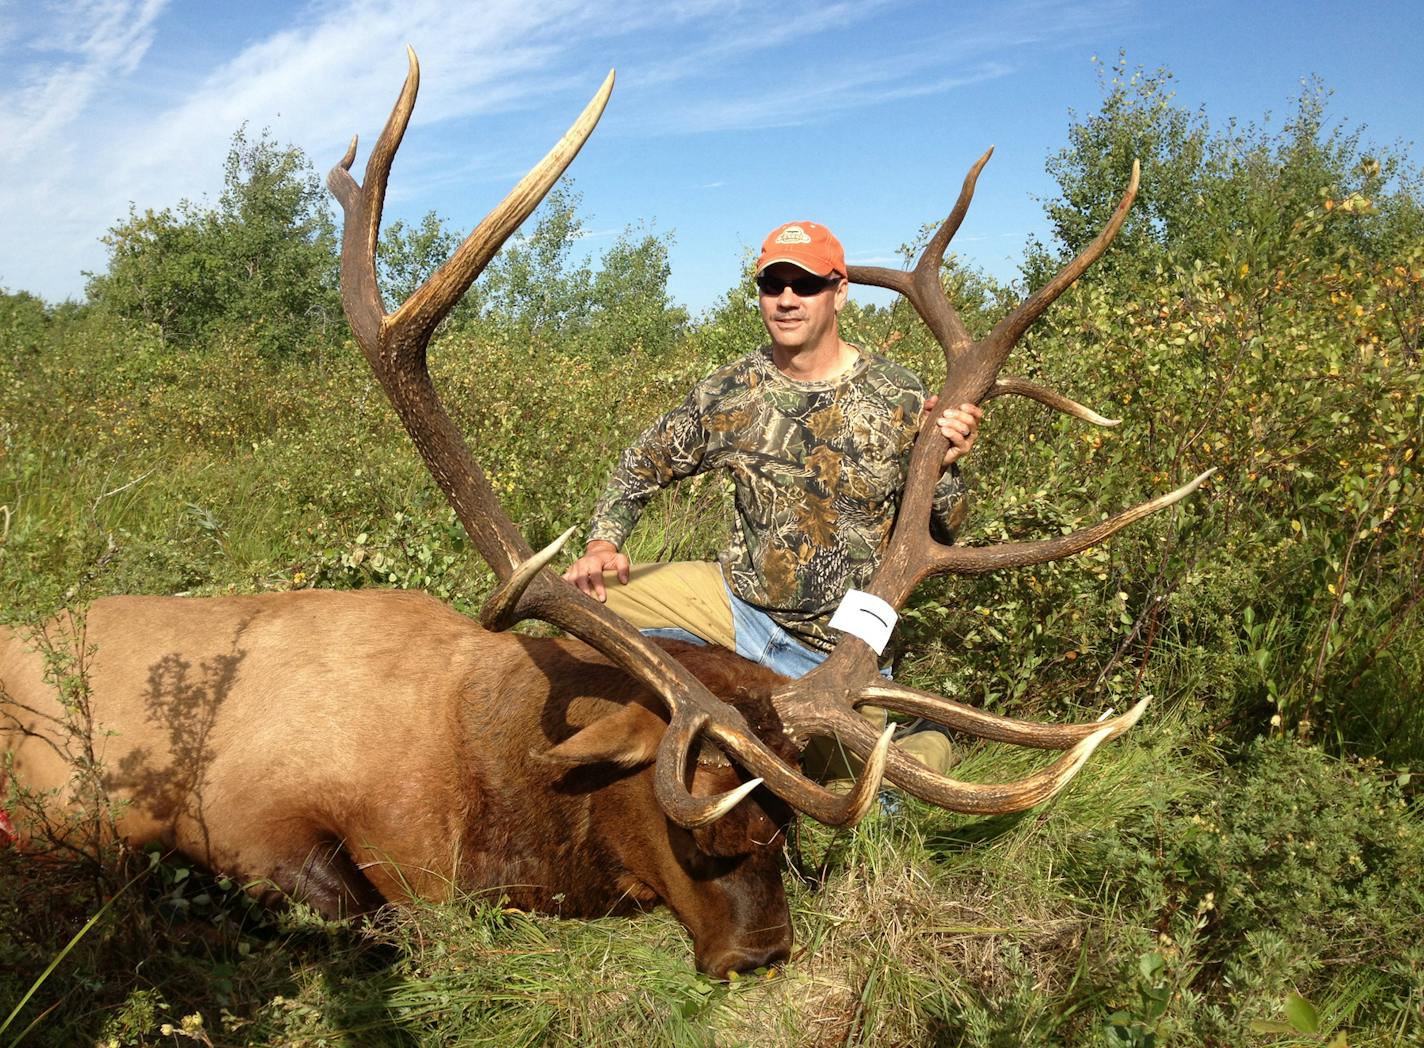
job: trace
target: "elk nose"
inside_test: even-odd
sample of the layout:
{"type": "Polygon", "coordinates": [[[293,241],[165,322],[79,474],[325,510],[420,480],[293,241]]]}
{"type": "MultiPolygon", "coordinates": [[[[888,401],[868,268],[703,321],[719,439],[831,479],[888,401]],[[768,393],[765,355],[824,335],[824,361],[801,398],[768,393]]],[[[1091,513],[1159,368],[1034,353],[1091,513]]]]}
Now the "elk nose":
{"type": "Polygon", "coordinates": [[[745,973],[761,968],[767,968],[786,961],[790,954],[791,940],[789,934],[774,943],[747,946],[734,946],[698,959],[698,969],[718,979],[727,979],[732,972],[745,973]]]}

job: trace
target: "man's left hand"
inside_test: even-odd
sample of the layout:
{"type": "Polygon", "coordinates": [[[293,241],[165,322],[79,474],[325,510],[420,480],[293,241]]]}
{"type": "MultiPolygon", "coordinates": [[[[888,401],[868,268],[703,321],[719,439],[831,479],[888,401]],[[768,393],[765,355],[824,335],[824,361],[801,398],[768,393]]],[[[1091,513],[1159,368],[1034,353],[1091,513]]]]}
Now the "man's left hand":
{"type": "MultiPolygon", "coordinates": [[[[940,432],[950,443],[941,468],[946,469],[953,463],[962,459],[972,448],[977,438],[979,424],[984,411],[977,405],[968,402],[960,404],[957,408],[947,409],[938,417],[937,426],[940,432]]],[[[938,395],[932,395],[926,400],[925,411],[932,414],[938,403],[938,395]]]]}

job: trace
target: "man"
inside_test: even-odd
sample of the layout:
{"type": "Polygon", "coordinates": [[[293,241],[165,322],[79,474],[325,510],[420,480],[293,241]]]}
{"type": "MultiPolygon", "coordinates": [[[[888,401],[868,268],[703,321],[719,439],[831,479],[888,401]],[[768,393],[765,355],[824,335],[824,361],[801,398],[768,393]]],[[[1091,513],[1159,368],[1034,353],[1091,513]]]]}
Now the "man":
{"type": "MultiPolygon", "coordinates": [[[[788,676],[801,676],[826,658],[838,637],[828,620],[846,592],[869,583],[893,522],[921,413],[936,407],[912,372],[840,339],[838,318],[848,299],[847,269],[842,244],[816,222],[793,222],[768,235],[756,264],[760,310],[771,344],[715,371],[695,387],[682,404],[657,421],[623,455],[595,509],[586,551],[563,576],[647,633],[723,645],[788,676]],[[654,492],[682,477],[721,468],[732,474],[737,514],[731,547],[716,564],[687,563],[632,566],[620,549],[654,492]]],[[[942,412],[936,424],[950,443],[935,496],[933,529],[942,540],[952,537],[951,513],[961,490],[957,471],[948,468],[972,448],[982,412],[973,404],[942,412]]],[[[949,760],[947,739],[914,736],[900,745],[938,770],[949,760]]]]}

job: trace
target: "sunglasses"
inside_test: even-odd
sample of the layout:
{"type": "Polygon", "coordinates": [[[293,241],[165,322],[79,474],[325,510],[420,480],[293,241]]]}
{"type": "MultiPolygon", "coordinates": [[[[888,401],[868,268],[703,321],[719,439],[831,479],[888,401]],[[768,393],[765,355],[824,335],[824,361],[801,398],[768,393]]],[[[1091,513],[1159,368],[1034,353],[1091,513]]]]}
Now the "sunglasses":
{"type": "Polygon", "coordinates": [[[809,275],[788,280],[767,274],[761,274],[755,278],[756,284],[762,294],[773,297],[781,295],[786,288],[790,287],[794,294],[803,298],[813,297],[838,284],[840,280],[838,276],[824,277],[809,275]]]}

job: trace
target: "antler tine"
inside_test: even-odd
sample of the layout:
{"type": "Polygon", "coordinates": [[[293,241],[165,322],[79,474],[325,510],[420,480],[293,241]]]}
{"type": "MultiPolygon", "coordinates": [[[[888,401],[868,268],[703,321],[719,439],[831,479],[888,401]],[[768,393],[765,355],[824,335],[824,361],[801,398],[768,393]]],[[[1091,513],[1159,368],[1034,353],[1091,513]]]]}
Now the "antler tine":
{"type": "Polygon", "coordinates": [[[574,526],[567,529],[556,539],[541,550],[520,563],[510,575],[489,596],[482,607],[479,616],[482,626],[493,633],[509,629],[519,621],[518,605],[529,585],[542,569],[554,559],[578,528],[574,526]]]}
{"type": "Polygon", "coordinates": [[[892,290],[904,296],[908,299],[911,293],[911,273],[903,270],[872,266],[847,265],[847,280],[852,283],[877,286],[892,290]]]}
{"type": "Polygon", "coordinates": [[[933,282],[933,286],[938,288],[940,271],[947,246],[960,227],[971,202],[979,174],[992,156],[995,147],[990,146],[972,166],[966,174],[959,196],[952,210],[926,246],[915,268],[916,275],[923,274],[933,282]]]}
{"type": "MultiPolygon", "coordinates": [[[[420,75],[417,57],[412,47],[407,46],[408,70],[406,80],[391,113],[368,158],[362,185],[368,201],[365,226],[363,230],[366,239],[364,256],[370,261],[374,283],[374,267],[384,203],[391,168],[412,114],[418,93],[420,75]]],[[[347,151],[354,157],[354,147],[347,151]]]]}
{"type": "MultiPolygon", "coordinates": [[[[893,748],[887,756],[885,775],[894,784],[914,796],[947,810],[965,814],[984,815],[1012,814],[1042,803],[1061,791],[1081,769],[1098,746],[1125,729],[1116,722],[1104,722],[1068,747],[1068,752],[1047,767],[1009,783],[975,783],[959,780],[934,772],[915,758],[893,748]]],[[[876,738],[874,729],[863,718],[843,710],[833,710],[822,723],[834,726],[835,737],[852,752],[863,758],[872,753],[876,738]]]]}
{"type": "Polygon", "coordinates": [[[978,574],[1010,567],[1021,567],[1045,562],[1073,555],[1100,543],[1113,534],[1134,522],[1178,502],[1200,486],[1218,470],[1214,467],[1205,471],[1177,489],[1124,511],[1092,527],[1052,539],[1017,543],[1001,543],[984,547],[936,546],[927,574],[978,574]]]}
{"type": "Polygon", "coordinates": [[[343,231],[341,282],[343,301],[349,322],[359,341],[376,341],[384,315],[384,307],[376,277],[376,252],[386,190],[391,166],[412,114],[419,87],[419,65],[413,48],[407,46],[408,70],[402,90],[368,159],[362,184],[358,187],[348,172],[356,156],[357,139],[354,135],[343,160],[328,174],[328,186],[342,206],[347,218],[343,231]]]}
{"type": "Polygon", "coordinates": [[[1088,268],[1104,253],[1118,233],[1135,198],[1140,182],[1140,163],[1135,158],[1128,186],[1109,220],[1097,237],[1047,283],[1031,295],[1016,309],[997,324],[984,341],[1001,364],[1011,348],[1034,321],[1088,268]]]}
{"type": "MultiPolygon", "coordinates": [[[[693,797],[685,786],[688,757],[699,733],[704,732],[748,769],[759,763],[758,751],[763,744],[755,736],[732,725],[690,711],[675,716],[660,745],[655,771],[655,793],[662,808],[679,824],[690,828],[705,824],[724,814],[752,788],[750,782],[715,797],[693,797]]],[[[819,786],[783,762],[756,769],[765,785],[794,808],[828,826],[846,827],[855,825],[868,812],[878,793],[884,776],[894,730],[892,725],[865,747],[865,766],[850,793],[842,795],[819,786]]]]}
{"type": "Polygon", "coordinates": [[[913,271],[912,279],[916,294],[911,301],[945,351],[948,366],[970,345],[972,339],[957,312],[952,306],[941,282],[941,271],[947,246],[961,225],[972,199],[978,176],[993,154],[992,145],[975,163],[966,175],[958,198],[950,213],[927,245],[913,271]]]}
{"type": "MultiPolygon", "coordinates": [[[[855,825],[868,811],[879,791],[890,756],[894,727],[888,726],[877,739],[872,735],[861,755],[865,760],[861,773],[850,792],[843,795],[829,790],[795,773],[780,771],[775,777],[767,776],[768,785],[792,806],[827,826],[846,827],[855,825]]],[[[751,740],[714,725],[707,730],[719,744],[742,760],[746,761],[745,746],[751,740]]]]}
{"type": "Polygon", "coordinates": [[[542,161],[529,171],[509,193],[476,227],[451,257],[396,312],[392,322],[412,324],[415,328],[431,331],[467,290],[508,238],[537,206],[574,158],[602,115],[614,86],[615,72],[611,71],[580,115],[542,161]]]}
{"type": "Polygon", "coordinates": [[[949,364],[971,344],[972,339],[941,285],[940,274],[947,246],[961,225],[972,199],[978,176],[994,152],[992,145],[976,162],[966,175],[958,198],[953,208],[924,249],[914,268],[909,272],[881,267],[848,266],[848,278],[851,282],[884,287],[902,294],[912,305],[943,348],[949,364]]]}
{"type": "Polygon", "coordinates": [[[991,388],[980,400],[981,405],[989,400],[1005,395],[1018,395],[1037,401],[1066,414],[1102,427],[1113,427],[1120,424],[1121,419],[1110,419],[1052,389],[1024,379],[1000,376],[991,388]]]}
{"type": "Polygon", "coordinates": [[[1059,724],[1026,721],[994,714],[921,689],[882,679],[860,689],[859,700],[899,712],[929,719],[961,733],[983,739],[1042,749],[1067,749],[1105,727],[1112,727],[1114,736],[1121,734],[1137,723],[1151,700],[1143,699],[1126,713],[1108,720],[1059,724]]]}

